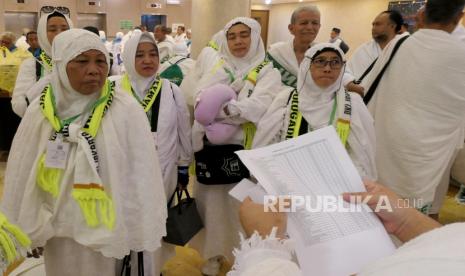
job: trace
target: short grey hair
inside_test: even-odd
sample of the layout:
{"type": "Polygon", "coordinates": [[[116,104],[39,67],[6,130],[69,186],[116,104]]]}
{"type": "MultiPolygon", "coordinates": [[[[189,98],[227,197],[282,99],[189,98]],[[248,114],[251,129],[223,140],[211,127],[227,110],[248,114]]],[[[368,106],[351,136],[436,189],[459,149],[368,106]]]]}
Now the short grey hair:
{"type": "Polygon", "coordinates": [[[0,34],[0,38],[6,38],[13,42],[14,43],[15,43],[17,39],[15,34],[11,32],[7,31],[8,32],[4,32],[1,36],[0,34]]]}
{"type": "Polygon", "coordinates": [[[295,24],[297,19],[298,14],[305,11],[308,12],[317,13],[315,14],[321,15],[321,14],[317,6],[313,5],[307,5],[298,8],[292,13],[291,20],[290,24],[295,24]]]}

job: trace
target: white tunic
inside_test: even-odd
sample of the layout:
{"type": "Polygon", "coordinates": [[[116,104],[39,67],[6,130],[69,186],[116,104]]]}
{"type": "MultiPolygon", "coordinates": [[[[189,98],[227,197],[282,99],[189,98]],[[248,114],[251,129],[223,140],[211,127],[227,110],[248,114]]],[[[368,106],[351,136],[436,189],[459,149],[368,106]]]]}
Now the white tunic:
{"type": "MultiPolygon", "coordinates": [[[[30,57],[22,62],[20,67],[15,85],[12,96],[11,102],[13,111],[19,116],[23,117],[26,111],[28,102],[31,103],[38,97],[40,93],[36,93],[33,91],[40,91],[45,85],[49,80],[48,78],[44,80],[40,79],[36,82],[36,58],[30,57]],[[37,84],[38,88],[31,89],[37,84]]],[[[48,76],[51,72],[44,70],[44,77],[48,76]]]]}
{"type": "MultiPolygon", "coordinates": [[[[180,90],[176,85],[171,83],[167,80],[163,80],[162,87],[160,94],[160,104],[157,131],[152,133],[157,151],[163,176],[163,181],[167,200],[172,195],[177,185],[177,166],[189,166],[192,159],[191,132],[190,119],[186,104],[180,90]]],[[[122,77],[114,77],[117,89],[129,93],[123,90],[122,85],[122,77]]],[[[147,122],[147,117],[143,119],[147,122]]]]}
{"type": "Polygon", "coordinates": [[[347,63],[346,69],[348,74],[350,74],[354,79],[358,80],[363,74],[366,70],[380,54],[381,54],[382,50],[377,42],[373,40],[365,43],[358,47],[353,54],[351,58],[347,63]]]}
{"type": "MultiPolygon", "coordinates": [[[[265,51],[260,36],[260,27],[255,20],[248,18],[236,18],[228,23],[225,32],[235,22],[241,22],[249,26],[252,30],[251,38],[252,42],[249,51],[245,57],[241,58],[234,57],[229,51],[224,32],[220,34],[218,55],[209,55],[204,65],[213,66],[204,70],[193,93],[196,99],[202,89],[218,83],[231,85],[238,94],[238,99],[228,102],[229,116],[222,114],[225,120],[231,124],[238,125],[248,122],[257,123],[266,111],[268,107],[281,88],[281,79],[278,71],[269,64],[263,67],[258,75],[255,87],[250,81],[242,79],[265,59],[265,51]],[[229,74],[224,71],[226,67],[233,75],[235,81],[231,84],[229,74]],[[218,64],[218,57],[222,58],[224,63],[218,64]],[[249,98],[249,90],[253,91],[249,98]]],[[[192,243],[193,247],[199,250],[204,257],[209,257],[221,254],[231,258],[231,251],[233,247],[239,240],[237,233],[240,228],[238,213],[239,202],[229,196],[228,192],[236,184],[218,185],[206,185],[196,182],[194,190],[198,205],[200,214],[204,222],[205,228],[192,243]]],[[[195,120],[192,131],[194,152],[200,151],[203,147],[204,127],[195,120]]],[[[244,140],[244,133],[239,126],[239,131],[226,143],[242,145],[244,140]]]]}
{"type": "MultiPolygon", "coordinates": [[[[377,140],[377,156],[376,161],[379,174],[379,181],[389,186],[398,194],[406,198],[421,200],[423,206],[429,204],[433,200],[436,187],[457,149],[463,147],[464,135],[465,101],[465,83],[463,79],[465,72],[465,49],[463,43],[444,31],[429,29],[423,29],[418,31],[405,41],[398,51],[385,73],[369,106],[374,118],[377,140]],[[409,65],[416,64],[415,68],[409,65]]],[[[389,46],[373,69],[375,76],[387,61],[393,46],[389,46]]],[[[368,87],[372,80],[370,75],[367,81],[368,87]]]]}
{"type": "MultiPolygon", "coordinates": [[[[394,254],[367,266],[356,276],[380,276],[403,275],[415,275],[432,276],[439,275],[450,276],[461,275],[465,269],[465,233],[465,223],[454,223],[431,231],[419,236],[398,248],[394,254]]],[[[240,250],[236,250],[236,263],[233,270],[227,276],[299,276],[303,274],[291,259],[291,249],[288,242],[282,241],[278,243],[273,235],[263,240],[257,235],[253,235],[250,239],[242,241],[240,250]]],[[[338,265],[335,263],[327,265],[338,265]]],[[[362,254],[364,252],[356,252],[362,254]]]]}

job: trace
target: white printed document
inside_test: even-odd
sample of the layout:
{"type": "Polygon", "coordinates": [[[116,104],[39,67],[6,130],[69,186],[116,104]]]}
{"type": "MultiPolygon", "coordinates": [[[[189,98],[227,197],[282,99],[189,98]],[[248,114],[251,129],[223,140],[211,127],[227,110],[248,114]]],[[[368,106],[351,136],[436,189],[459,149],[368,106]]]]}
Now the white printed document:
{"type": "Polygon", "coordinates": [[[368,212],[369,207],[364,208],[360,205],[352,204],[342,201],[341,194],[345,192],[359,192],[365,190],[361,178],[332,126],[331,126],[276,144],[257,149],[237,152],[242,161],[266,191],[269,195],[291,195],[293,212],[289,212],[288,234],[295,241],[297,257],[304,275],[333,276],[350,275],[358,273],[366,265],[394,252],[395,247],[386,231],[374,213],[368,212]]]}

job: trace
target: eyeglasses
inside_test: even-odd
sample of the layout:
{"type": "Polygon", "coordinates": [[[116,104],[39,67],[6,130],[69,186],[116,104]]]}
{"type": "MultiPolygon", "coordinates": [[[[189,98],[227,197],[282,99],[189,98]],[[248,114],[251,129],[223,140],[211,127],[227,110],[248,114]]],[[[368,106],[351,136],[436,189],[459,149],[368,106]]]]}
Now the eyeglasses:
{"type": "Polygon", "coordinates": [[[70,12],[69,8],[60,6],[56,7],[52,6],[43,6],[40,10],[40,16],[43,14],[50,14],[54,12],[55,11],[62,13],[64,15],[69,15],[70,13],[70,12]]]}
{"type": "Polygon", "coordinates": [[[331,69],[339,69],[343,67],[344,62],[338,59],[330,60],[322,59],[318,59],[311,59],[311,64],[315,66],[317,68],[325,68],[329,63],[329,65],[331,69]]]}

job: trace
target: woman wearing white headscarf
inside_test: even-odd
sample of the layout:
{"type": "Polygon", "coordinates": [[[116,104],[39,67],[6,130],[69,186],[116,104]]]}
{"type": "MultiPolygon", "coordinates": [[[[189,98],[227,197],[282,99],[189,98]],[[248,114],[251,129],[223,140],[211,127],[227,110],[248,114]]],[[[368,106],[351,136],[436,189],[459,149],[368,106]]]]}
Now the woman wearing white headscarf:
{"type": "Polygon", "coordinates": [[[289,139],[316,129],[331,125],[335,127],[342,142],[346,148],[361,176],[371,179],[376,181],[377,175],[374,161],[375,153],[375,140],[373,120],[360,96],[354,93],[348,93],[341,84],[344,73],[344,55],[341,50],[330,43],[320,43],[306,51],[305,57],[300,66],[298,78],[297,90],[289,89],[287,93],[282,93],[276,97],[273,103],[258,124],[253,147],[258,147],[275,143],[289,139]]]}
{"type": "MultiPolygon", "coordinates": [[[[167,200],[174,193],[178,184],[184,187],[188,185],[188,167],[192,159],[191,128],[189,113],[180,89],[174,84],[158,75],[159,61],[158,49],[153,36],[146,32],[133,32],[132,36],[126,43],[122,56],[126,72],[122,77],[116,77],[116,87],[137,99],[147,116],[144,120],[149,121],[157,150],[160,164],[162,169],[163,180],[167,200]]],[[[162,248],[153,255],[144,251],[144,270],[150,275],[159,275],[161,267],[166,260],[174,254],[174,248],[163,242],[162,248]]],[[[137,267],[136,263],[132,262],[132,267],[137,267]]]]}
{"type": "Polygon", "coordinates": [[[126,70],[126,74],[116,79],[116,87],[124,91],[138,100],[145,111],[150,122],[152,132],[158,152],[159,160],[161,165],[166,195],[168,199],[175,190],[178,182],[178,172],[186,170],[192,160],[191,132],[191,128],[188,110],[179,88],[165,79],[160,78],[157,72],[159,67],[158,50],[154,38],[148,33],[136,33],[127,42],[123,54],[123,60],[126,70]],[[153,99],[152,104],[146,104],[143,102],[148,102],[153,99]],[[159,103],[157,107],[157,100],[159,103]]]}
{"type": "Polygon", "coordinates": [[[114,83],[107,81],[109,58],[107,51],[97,36],[85,30],[72,29],[57,36],[54,41],[52,50],[53,70],[50,83],[42,92],[39,100],[30,105],[21,123],[11,149],[5,177],[5,187],[2,208],[7,216],[18,223],[32,241],[32,248],[45,246],[44,256],[47,275],[115,275],[116,258],[121,259],[131,251],[153,251],[160,247],[161,236],[165,236],[166,200],[156,151],[144,113],[132,97],[120,91],[115,91],[114,83]]]}
{"type": "Polygon", "coordinates": [[[58,11],[54,10],[53,12],[44,14],[40,17],[37,29],[37,34],[41,51],[40,56],[28,58],[21,64],[13,93],[11,102],[13,110],[18,116],[23,117],[28,105],[36,98],[39,96],[40,92],[49,80],[50,79],[44,77],[49,75],[52,70],[51,50],[54,37],[60,33],[73,27],[73,23],[68,16],[58,11]],[[37,87],[33,86],[38,83],[37,87]]]}
{"type": "MultiPolygon", "coordinates": [[[[214,145],[205,138],[205,127],[196,120],[193,127],[193,148],[195,153],[197,181],[194,190],[199,208],[205,227],[203,244],[197,247],[202,251],[204,257],[209,257],[220,254],[230,257],[232,248],[239,238],[237,232],[240,228],[237,213],[236,202],[227,194],[241,178],[248,177],[248,172],[233,152],[235,148],[251,146],[254,126],[262,117],[281,87],[279,72],[269,63],[265,61],[265,50],[260,35],[260,24],[251,18],[238,17],[227,23],[219,40],[218,61],[205,71],[194,91],[198,100],[202,99],[202,94],[209,88],[219,84],[223,84],[232,88],[237,98],[225,103],[218,115],[218,120],[238,128],[236,133],[230,138],[222,142],[220,146],[214,145]],[[232,160],[225,156],[233,154],[232,160]],[[239,167],[241,172],[237,173],[239,167]]],[[[196,108],[199,108],[198,102],[196,108]]]]}

